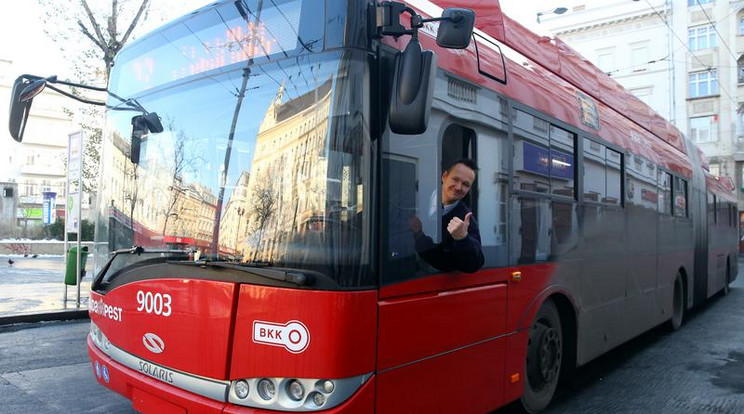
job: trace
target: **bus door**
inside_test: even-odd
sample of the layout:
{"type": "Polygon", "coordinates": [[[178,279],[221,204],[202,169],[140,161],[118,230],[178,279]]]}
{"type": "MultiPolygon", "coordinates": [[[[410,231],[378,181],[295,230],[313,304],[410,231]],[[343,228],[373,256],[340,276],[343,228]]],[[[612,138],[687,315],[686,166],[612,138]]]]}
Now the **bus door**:
{"type": "MultiPolygon", "coordinates": [[[[492,122],[478,124],[464,119],[453,119],[450,114],[459,109],[478,119],[475,101],[453,101],[452,96],[439,97],[435,94],[428,130],[419,136],[397,136],[389,132],[383,135],[382,206],[382,263],[378,331],[377,392],[376,411],[385,413],[412,412],[453,412],[467,405],[475,411],[486,412],[503,403],[504,368],[506,356],[507,286],[503,273],[490,268],[472,274],[439,270],[417,253],[412,222],[435,243],[441,243],[443,231],[441,198],[442,167],[460,158],[477,159],[480,169],[469,197],[463,200],[474,212],[480,230],[487,268],[506,261],[506,206],[505,189],[507,164],[500,161],[507,151],[506,127],[495,129],[492,122]],[[472,398],[473,390],[482,389],[485,383],[492,392],[477,399],[472,398]]],[[[437,86],[456,81],[459,88],[437,88],[438,92],[465,91],[472,99],[476,99],[475,87],[438,71],[437,86]]],[[[478,104],[489,108],[489,113],[499,114],[501,103],[495,96],[477,95],[478,104]]],[[[493,123],[506,125],[494,118],[493,123]]]]}

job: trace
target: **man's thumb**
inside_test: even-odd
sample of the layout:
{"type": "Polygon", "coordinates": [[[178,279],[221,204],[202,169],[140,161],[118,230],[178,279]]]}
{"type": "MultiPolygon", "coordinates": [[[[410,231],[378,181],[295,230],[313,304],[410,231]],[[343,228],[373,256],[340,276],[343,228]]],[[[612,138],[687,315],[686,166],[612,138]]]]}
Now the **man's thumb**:
{"type": "Polygon", "coordinates": [[[472,217],[473,213],[472,212],[468,212],[470,213],[467,213],[464,219],[464,222],[466,226],[469,226],[471,217],[472,217]]]}

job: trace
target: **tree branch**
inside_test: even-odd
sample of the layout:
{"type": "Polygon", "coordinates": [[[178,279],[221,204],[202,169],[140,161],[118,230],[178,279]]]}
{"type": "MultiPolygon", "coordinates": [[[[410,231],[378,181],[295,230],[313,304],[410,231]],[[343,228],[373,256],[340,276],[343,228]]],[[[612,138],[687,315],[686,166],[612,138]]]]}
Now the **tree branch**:
{"type": "Polygon", "coordinates": [[[105,52],[105,46],[98,41],[88,30],[80,20],[77,21],[79,22],[77,22],[81,29],[83,34],[87,37],[97,46],[103,51],[105,52]]]}
{"type": "Polygon", "coordinates": [[[118,2],[117,0],[112,0],[112,7],[111,14],[108,20],[108,32],[113,44],[116,42],[118,17],[119,13],[118,2]]]}
{"type": "Polygon", "coordinates": [[[138,21],[148,4],[149,0],[143,0],[141,5],[131,24],[122,38],[119,44],[126,44],[128,38],[137,24],[138,21]]]}
{"type": "MultiPolygon", "coordinates": [[[[101,31],[100,27],[96,21],[94,16],[89,7],[86,0],[81,0],[81,4],[85,10],[86,13],[98,38],[97,42],[93,41],[103,50],[105,54],[107,51],[103,45],[108,45],[101,31]]],[[[92,39],[92,36],[86,30],[86,35],[92,39]]]]}

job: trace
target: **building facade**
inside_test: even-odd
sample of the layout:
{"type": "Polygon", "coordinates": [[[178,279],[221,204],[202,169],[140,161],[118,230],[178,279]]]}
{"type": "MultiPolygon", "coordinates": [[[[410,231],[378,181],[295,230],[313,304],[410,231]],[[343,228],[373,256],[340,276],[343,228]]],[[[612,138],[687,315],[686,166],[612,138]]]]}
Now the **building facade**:
{"type": "MultiPolygon", "coordinates": [[[[739,195],[738,209],[744,211],[744,154],[744,1],[710,0],[650,0],[646,1],[610,0],[600,2],[579,1],[566,1],[568,12],[563,15],[547,15],[541,24],[615,79],[628,90],[674,124],[702,149],[710,164],[710,172],[714,175],[733,178],[739,195]]],[[[740,215],[740,223],[744,223],[744,215],[740,215]]]]}
{"type": "MultiPolygon", "coordinates": [[[[0,182],[4,183],[2,188],[3,206],[3,214],[0,218],[0,237],[33,237],[41,235],[42,211],[44,193],[54,193],[56,197],[56,206],[53,216],[63,216],[65,209],[66,160],[68,135],[74,128],[73,122],[63,109],[70,103],[68,98],[47,89],[34,99],[31,113],[28,119],[23,141],[19,143],[12,139],[7,129],[3,129],[0,135],[3,150],[0,156],[0,182]],[[8,214],[7,210],[12,201],[14,214],[8,214]]],[[[13,82],[19,74],[15,69],[11,60],[0,60],[0,112],[7,117],[13,82]]]]}

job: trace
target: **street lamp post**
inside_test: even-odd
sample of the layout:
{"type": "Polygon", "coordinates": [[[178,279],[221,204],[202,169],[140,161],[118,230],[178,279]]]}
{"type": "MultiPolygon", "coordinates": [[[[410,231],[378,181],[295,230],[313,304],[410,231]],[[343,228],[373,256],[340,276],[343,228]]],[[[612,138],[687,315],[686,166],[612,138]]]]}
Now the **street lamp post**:
{"type": "Polygon", "coordinates": [[[240,231],[240,226],[242,221],[242,217],[245,213],[245,209],[241,207],[240,206],[237,210],[238,220],[235,238],[235,244],[236,258],[238,254],[238,239],[240,231]]]}
{"type": "Polygon", "coordinates": [[[558,7],[556,8],[536,13],[537,21],[537,23],[540,23],[540,17],[544,15],[553,14],[557,14],[559,15],[565,13],[568,9],[564,7],[558,7]]]}

